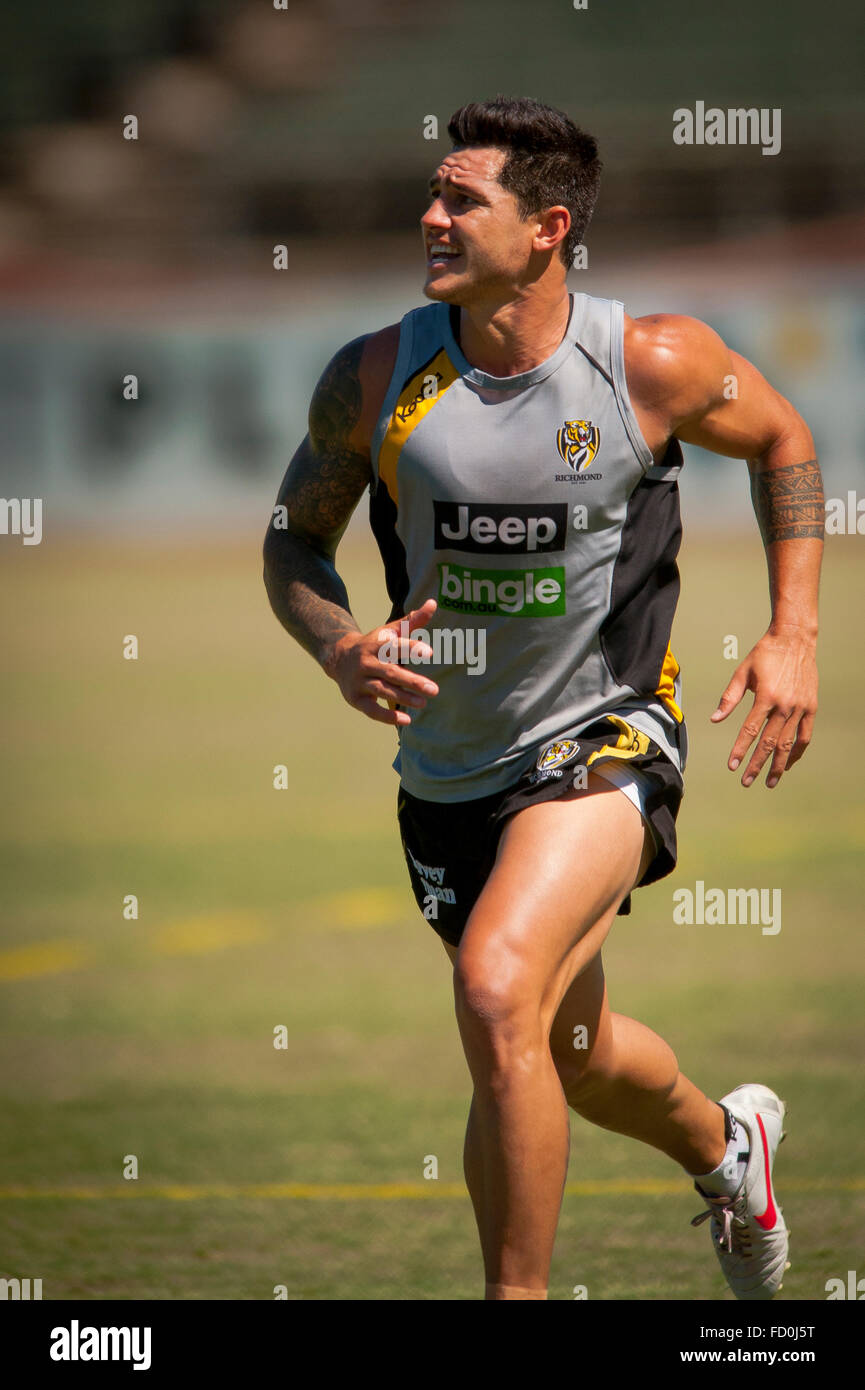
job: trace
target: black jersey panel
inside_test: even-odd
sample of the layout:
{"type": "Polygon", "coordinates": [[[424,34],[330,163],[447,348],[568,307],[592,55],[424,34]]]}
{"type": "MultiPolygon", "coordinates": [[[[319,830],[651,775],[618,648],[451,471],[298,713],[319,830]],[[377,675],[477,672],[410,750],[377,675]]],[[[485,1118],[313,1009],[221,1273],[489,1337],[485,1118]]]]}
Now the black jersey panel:
{"type": "Polygon", "coordinates": [[[370,522],[384,565],[386,588],[392,604],[388,622],[403,615],[405,611],[405,603],[409,588],[409,580],[405,547],[396,530],[397,508],[386,486],[381,481],[370,497],[370,522]]]}
{"type": "MultiPolygon", "coordinates": [[[[656,479],[646,476],[639,481],[629,499],[619,552],[613,568],[610,609],[599,630],[600,645],[609,668],[618,683],[632,687],[639,696],[658,693],[680,589],[679,571],[676,562],[682,535],[677,479],[656,479]]],[[[681,445],[673,439],[661,466],[672,467],[682,463],[681,445]]]]}

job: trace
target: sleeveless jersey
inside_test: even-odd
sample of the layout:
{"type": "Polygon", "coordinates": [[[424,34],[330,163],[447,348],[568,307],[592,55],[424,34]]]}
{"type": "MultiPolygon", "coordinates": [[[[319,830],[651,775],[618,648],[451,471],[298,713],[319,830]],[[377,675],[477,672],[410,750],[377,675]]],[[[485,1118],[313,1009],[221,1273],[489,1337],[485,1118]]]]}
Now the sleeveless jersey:
{"type": "Polygon", "coordinates": [[[458,345],[459,310],[442,302],[416,308],[401,320],[398,356],[372,441],[371,525],[381,553],[391,605],[390,622],[435,597],[438,607],[426,630],[435,662],[411,667],[436,681],[440,691],[399,730],[400,749],[394,765],[412,796],[441,802],[476,799],[506,789],[530,768],[545,743],[586,728],[604,713],[616,712],[656,742],[682,772],[687,751],[679,669],[668,643],[680,586],[676,559],[681,537],[677,478],[683,460],[675,439],[657,466],[631,408],[624,371],[622,303],[576,294],[564,339],[550,358],[522,374],[500,379],[471,366],[458,345]]]}

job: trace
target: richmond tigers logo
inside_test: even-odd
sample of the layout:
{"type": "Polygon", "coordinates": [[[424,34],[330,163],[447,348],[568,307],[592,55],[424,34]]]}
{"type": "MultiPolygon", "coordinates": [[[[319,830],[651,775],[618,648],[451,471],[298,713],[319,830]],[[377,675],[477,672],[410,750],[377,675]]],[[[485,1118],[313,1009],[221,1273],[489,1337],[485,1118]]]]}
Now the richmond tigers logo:
{"type": "Polygon", "coordinates": [[[557,768],[574,758],[580,752],[580,744],[574,740],[565,739],[551,743],[544,748],[538,756],[536,763],[536,771],[545,772],[557,768]]]}
{"type": "Polygon", "coordinates": [[[556,439],[558,452],[562,460],[577,472],[584,472],[589,468],[598,451],[600,440],[600,431],[591,421],[581,420],[564,421],[563,427],[557,431],[556,439]]]}

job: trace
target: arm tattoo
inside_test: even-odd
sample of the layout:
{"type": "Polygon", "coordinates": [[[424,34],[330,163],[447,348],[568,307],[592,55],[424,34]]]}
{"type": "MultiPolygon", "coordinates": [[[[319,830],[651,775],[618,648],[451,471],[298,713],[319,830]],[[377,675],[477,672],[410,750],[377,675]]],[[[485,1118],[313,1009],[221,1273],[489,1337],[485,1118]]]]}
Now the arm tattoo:
{"type": "Polygon", "coordinates": [[[350,436],[361,416],[362,396],[358,370],[365,340],[361,338],[344,347],[331,361],[317,385],[310,407],[309,433],[289,466],[276,502],[287,510],[287,524],[282,526],[272,517],[265,542],[265,581],[272,608],[282,625],[319,661],[324,660],[331,645],[344,633],[360,631],[350,611],[347,591],[332,562],[339,541],[364,491],[372,479],[370,457],[350,444],[350,436]]]}
{"type": "Polygon", "coordinates": [[[821,474],[816,458],[804,462],[773,468],[763,468],[758,463],[751,465],[751,496],[764,544],[782,540],[806,538],[822,539],[824,534],[825,514],[821,474]]]}
{"type": "Polygon", "coordinates": [[[309,448],[301,447],[291,465],[278,500],[289,506],[291,530],[307,533],[310,539],[315,538],[332,552],[372,475],[369,457],[355,450],[348,440],[360,417],[362,402],[361,390],[357,374],[364,340],[360,339],[338,352],[325,371],[312,398],[309,423],[309,448]]]}
{"type": "Polygon", "coordinates": [[[310,414],[310,430],[319,451],[339,458],[346,449],[346,439],[359,421],[362,407],[362,396],[358,374],[365,339],[360,338],[344,347],[329,363],[318,384],[312,399],[310,414]]]}

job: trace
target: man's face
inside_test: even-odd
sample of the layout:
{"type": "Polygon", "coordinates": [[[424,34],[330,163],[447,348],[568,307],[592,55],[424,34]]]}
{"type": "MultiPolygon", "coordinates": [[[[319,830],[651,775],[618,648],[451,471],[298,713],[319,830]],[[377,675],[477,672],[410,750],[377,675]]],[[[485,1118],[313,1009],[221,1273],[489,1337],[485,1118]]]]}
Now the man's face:
{"type": "Polygon", "coordinates": [[[423,291],[428,298],[464,306],[506,293],[523,280],[531,256],[533,239],[539,229],[537,220],[522,220],[515,195],[502,188],[497,178],[507,158],[507,151],[491,147],[457,149],[446,157],[430,180],[430,206],[421,220],[428,275],[423,291]]]}

